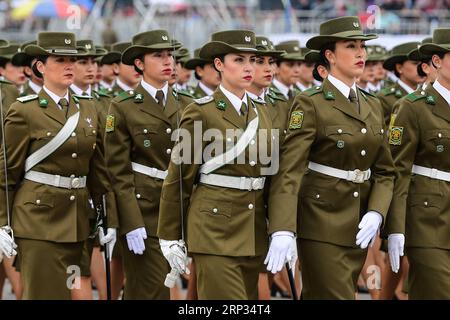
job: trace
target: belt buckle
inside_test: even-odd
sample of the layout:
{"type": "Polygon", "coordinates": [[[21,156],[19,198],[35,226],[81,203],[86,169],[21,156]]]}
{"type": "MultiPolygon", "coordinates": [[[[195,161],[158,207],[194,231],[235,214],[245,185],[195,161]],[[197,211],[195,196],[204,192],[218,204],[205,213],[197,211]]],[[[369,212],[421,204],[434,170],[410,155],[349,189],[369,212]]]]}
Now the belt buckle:
{"type": "Polygon", "coordinates": [[[70,184],[71,188],[79,188],[81,185],[81,180],[79,178],[75,177],[76,178],[72,178],[70,184]]]}
{"type": "Polygon", "coordinates": [[[354,183],[360,184],[364,183],[364,172],[358,169],[354,170],[355,177],[354,178],[352,181],[354,183]]]}
{"type": "Polygon", "coordinates": [[[252,179],[251,184],[252,189],[254,190],[258,190],[262,189],[262,179],[258,178],[250,178],[252,179]]]}

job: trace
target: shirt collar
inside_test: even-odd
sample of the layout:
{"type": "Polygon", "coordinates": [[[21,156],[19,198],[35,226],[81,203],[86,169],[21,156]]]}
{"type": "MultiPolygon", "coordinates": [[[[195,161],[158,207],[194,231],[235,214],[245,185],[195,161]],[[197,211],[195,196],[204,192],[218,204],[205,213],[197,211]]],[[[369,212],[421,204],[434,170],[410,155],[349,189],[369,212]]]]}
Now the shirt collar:
{"type": "Polygon", "coordinates": [[[273,84],[285,97],[287,99],[289,98],[288,93],[290,89],[289,87],[285,85],[275,78],[273,80],[273,84]]]}
{"type": "Polygon", "coordinates": [[[296,82],[296,87],[297,85],[298,89],[302,91],[302,92],[310,88],[311,88],[311,86],[307,87],[305,86],[300,82],[296,82]]]}
{"type": "Polygon", "coordinates": [[[437,79],[433,84],[434,89],[445,99],[449,106],[450,106],[450,90],[441,85],[437,79]]]}
{"type": "Polygon", "coordinates": [[[414,92],[415,91],[414,89],[410,87],[405,83],[401,80],[398,80],[397,84],[404,89],[407,93],[408,94],[410,94],[414,92]]]}
{"type": "Polygon", "coordinates": [[[83,90],[79,88],[79,87],[74,84],[73,83],[70,87],[75,94],[78,95],[82,96],[82,93],[85,92],[90,96],[92,95],[92,89],[90,85],[89,86],[87,90],[83,90]]]}
{"type": "Polygon", "coordinates": [[[146,82],[142,79],[141,82],[142,87],[151,95],[156,102],[158,102],[156,98],[156,93],[158,90],[162,90],[164,94],[164,106],[165,104],[167,99],[168,87],[168,82],[165,83],[164,87],[160,88],[162,89],[157,89],[151,85],[146,82]]]}
{"type": "Polygon", "coordinates": [[[209,96],[213,95],[214,91],[210,89],[210,88],[205,85],[200,81],[198,84],[201,89],[209,96]]]}
{"type": "Polygon", "coordinates": [[[357,93],[356,89],[356,85],[354,82],[353,85],[350,87],[348,86],[343,82],[330,74],[328,75],[328,79],[344,96],[344,97],[348,98],[349,97],[350,89],[352,89],[357,93]]]}
{"type": "Polygon", "coordinates": [[[69,94],[68,89],[66,93],[63,97],[61,97],[51,91],[47,88],[46,88],[44,84],[43,89],[50,97],[56,104],[61,110],[60,104],[59,106],[59,101],[63,98],[67,99],[68,102],[69,100],[69,94]]]}
{"type": "Polygon", "coordinates": [[[112,83],[113,84],[109,84],[102,80],[101,80],[99,84],[101,88],[102,87],[107,89],[111,89],[114,86],[115,82],[114,80],[112,83]]]}
{"type": "Polygon", "coordinates": [[[245,103],[247,106],[247,92],[245,93],[243,98],[241,99],[226,89],[221,85],[220,84],[220,89],[231,103],[238,113],[239,114],[241,114],[240,108],[241,110],[242,103],[245,103]]]}
{"type": "Polygon", "coordinates": [[[187,91],[187,86],[186,82],[185,84],[182,84],[176,83],[175,86],[176,89],[180,91],[183,90],[183,91],[187,91]]]}
{"type": "Polygon", "coordinates": [[[264,90],[262,94],[258,96],[248,91],[247,92],[248,96],[252,99],[256,101],[264,102],[265,100],[265,92],[264,90]]]}
{"type": "Polygon", "coordinates": [[[396,83],[397,81],[398,83],[399,79],[393,72],[389,71],[387,73],[387,78],[396,83]]]}
{"type": "Polygon", "coordinates": [[[124,83],[118,78],[116,79],[116,83],[122,90],[127,91],[134,90],[133,88],[129,86],[124,83]]]}
{"type": "Polygon", "coordinates": [[[34,83],[33,81],[29,80],[28,82],[28,86],[37,94],[42,90],[42,87],[34,83]]]}

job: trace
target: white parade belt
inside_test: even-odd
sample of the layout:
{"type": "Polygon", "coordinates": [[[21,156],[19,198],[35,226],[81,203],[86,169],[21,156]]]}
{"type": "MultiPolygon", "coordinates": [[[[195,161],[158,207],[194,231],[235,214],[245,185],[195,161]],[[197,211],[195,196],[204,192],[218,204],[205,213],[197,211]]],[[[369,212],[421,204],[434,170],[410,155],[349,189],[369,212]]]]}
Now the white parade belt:
{"type": "Polygon", "coordinates": [[[132,167],[133,171],[146,175],[150,177],[159,179],[163,180],[167,177],[168,171],[164,171],[154,168],[139,164],[138,163],[132,162],[132,167]]]}
{"type": "Polygon", "coordinates": [[[56,187],[64,188],[69,189],[80,189],[86,187],[86,182],[87,178],[86,176],[78,177],[67,177],[39,172],[30,170],[30,171],[26,172],[24,178],[28,180],[56,187]]]}
{"type": "Polygon", "coordinates": [[[450,173],[448,172],[442,171],[437,169],[424,167],[423,166],[413,165],[412,169],[412,173],[419,175],[425,176],[434,179],[436,179],[445,181],[450,182],[450,173]]]}
{"type": "Polygon", "coordinates": [[[332,167],[327,166],[312,162],[309,162],[308,167],[311,170],[330,176],[342,179],[356,183],[360,184],[370,179],[371,173],[370,169],[364,171],[357,169],[351,171],[343,170],[332,167]]]}
{"type": "Polygon", "coordinates": [[[200,181],[201,183],[209,185],[235,189],[252,191],[253,190],[260,190],[264,188],[265,181],[265,177],[251,178],[253,177],[240,177],[230,176],[215,174],[200,174],[200,181]]]}

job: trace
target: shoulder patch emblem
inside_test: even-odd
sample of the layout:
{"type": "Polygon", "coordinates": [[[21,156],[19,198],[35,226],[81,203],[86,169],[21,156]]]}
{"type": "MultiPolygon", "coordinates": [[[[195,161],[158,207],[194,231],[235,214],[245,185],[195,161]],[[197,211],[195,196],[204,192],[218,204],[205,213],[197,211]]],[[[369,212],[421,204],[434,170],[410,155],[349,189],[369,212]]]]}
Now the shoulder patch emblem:
{"type": "Polygon", "coordinates": [[[195,101],[196,103],[201,105],[206,104],[214,100],[212,96],[206,96],[198,99],[194,99],[194,103],[195,101]]]}
{"type": "Polygon", "coordinates": [[[431,105],[435,105],[436,102],[434,96],[430,96],[432,95],[428,96],[427,95],[426,103],[431,105]]]}
{"type": "MultiPolygon", "coordinates": [[[[312,96],[318,93],[322,92],[322,87],[314,87],[310,88],[304,91],[303,93],[307,95],[308,96],[312,96]]],[[[327,94],[329,93],[331,92],[327,92],[327,94]]],[[[332,92],[331,93],[332,95],[332,92]]]]}
{"type": "Polygon", "coordinates": [[[29,95],[17,98],[17,101],[22,102],[22,103],[34,100],[38,98],[38,95],[34,94],[30,95],[29,95]]]}
{"type": "Polygon", "coordinates": [[[134,99],[135,103],[142,103],[143,101],[143,95],[139,93],[135,95],[134,99]]]}
{"type": "Polygon", "coordinates": [[[397,146],[401,145],[402,141],[403,129],[404,129],[403,127],[393,126],[390,131],[389,138],[389,144],[392,145],[397,145],[397,146]]]}
{"type": "Polygon", "coordinates": [[[114,115],[108,115],[106,119],[106,132],[113,132],[115,128],[115,120],[114,115]]]}
{"type": "Polygon", "coordinates": [[[298,129],[302,128],[302,126],[304,118],[304,112],[302,111],[293,111],[291,114],[289,126],[289,129],[298,129]]]}

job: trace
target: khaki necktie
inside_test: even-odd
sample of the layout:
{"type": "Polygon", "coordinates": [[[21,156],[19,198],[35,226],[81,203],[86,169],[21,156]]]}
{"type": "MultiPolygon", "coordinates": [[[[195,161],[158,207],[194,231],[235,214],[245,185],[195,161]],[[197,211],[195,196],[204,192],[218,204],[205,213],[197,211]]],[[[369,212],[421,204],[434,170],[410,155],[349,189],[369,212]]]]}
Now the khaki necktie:
{"type": "Polygon", "coordinates": [[[69,106],[69,103],[67,99],[63,98],[61,98],[58,103],[62,109],[62,110],[64,113],[66,118],[67,118],[69,106]]]}
{"type": "Polygon", "coordinates": [[[156,95],[155,95],[158,105],[160,105],[163,109],[164,107],[164,92],[161,90],[157,90],[156,95]]]}
{"type": "Polygon", "coordinates": [[[288,93],[288,97],[290,101],[292,99],[295,98],[295,92],[293,90],[289,89],[288,93]]]}
{"type": "Polygon", "coordinates": [[[247,103],[246,105],[243,101],[240,109],[241,115],[244,119],[246,124],[247,124],[248,116],[248,108],[247,103]]]}
{"type": "Polygon", "coordinates": [[[359,113],[359,104],[356,93],[353,89],[354,88],[351,88],[349,93],[349,97],[348,98],[350,101],[355,107],[357,112],[359,113]]]}

